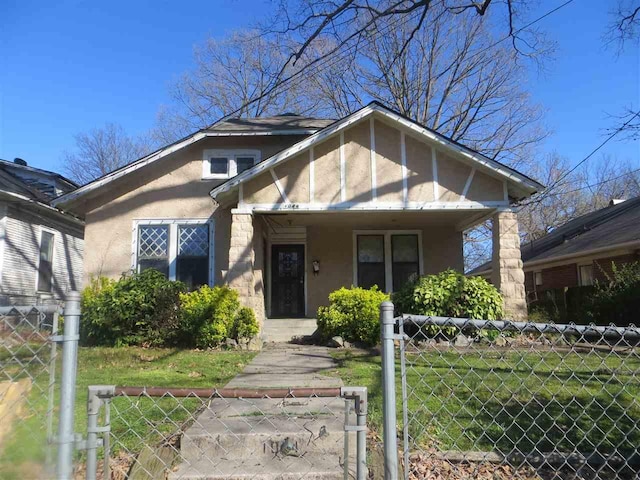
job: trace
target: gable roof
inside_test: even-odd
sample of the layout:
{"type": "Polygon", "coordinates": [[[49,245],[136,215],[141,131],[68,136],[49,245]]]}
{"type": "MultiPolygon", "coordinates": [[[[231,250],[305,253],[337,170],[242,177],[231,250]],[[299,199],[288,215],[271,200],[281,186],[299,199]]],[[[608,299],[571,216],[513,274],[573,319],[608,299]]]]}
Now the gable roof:
{"type": "Polygon", "coordinates": [[[238,134],[242,133],[301,134],[312,134],[336,121],[332,119],[321,119],[293,114],[289,113],[270,117],[244,118],[233,118],[220,121],[206,129],[207,132],[232,133],[238,134]]]}
{"type": "Polygon", "coordinates": [[[75,190],[78,186],[76,183],[64,176],[55,172],[38,168],[23,164],[0,159],[0,170],[13,177],[20,183],[36,195],[48,201],[57,196],[52,184],[47,181],[42,181],[39,179],[45,179],[53,182],[65,193],[75,190]]]}
{"type": "Polygon", "coordinates": [[[483,155],[429,128],[418,123],[378,102],[374,101],[353,113],[327,126],[323,129],[265,160],[214,188],[210,192],[211,197],[215,199],[220,195],[233,189],[242,183],[310,148],[314,145],[332,136],[351,125],[373,114],[379,115],[408,129],[413,133],[428,140],[434,141],[447,149],[457,152],[473,163],[481,166],[516,185],[521,189],[520,194],[512,197],[519,199],[531,195],[544,187],[543,185],[523,174],[497,161],[483,155]]]}
{"type": "MultiPolygon", "coordinates": [[[[525,244],[521,248],[522,259],[525,264],[533,262],[540,263],[566,257],[576,256],[595,250],[617,249],[621,245],[636,242],[640,245],[640,196],[617,204],[608,206],[576,218],[557,228],[543,237],[525,244]]],[[[491,262],[488,262],[471,271],[470,274],[482,273],[491,270],[491,262]]]]}
{"type": "Polygon", "coordinates": [[[232,118],[220,121],[163,147],[143,157],[104,175],[78,188],[74,191],[63,195],[53,200],[52,205],[63,205],[89,193],[115,180],[131,173],[207,137],[248,136],[297,135],[309,135],[315,133],[335,121],[330,119],[320,119],[292,114],[285,114],[280,116],[249,118],[232,118]]]}

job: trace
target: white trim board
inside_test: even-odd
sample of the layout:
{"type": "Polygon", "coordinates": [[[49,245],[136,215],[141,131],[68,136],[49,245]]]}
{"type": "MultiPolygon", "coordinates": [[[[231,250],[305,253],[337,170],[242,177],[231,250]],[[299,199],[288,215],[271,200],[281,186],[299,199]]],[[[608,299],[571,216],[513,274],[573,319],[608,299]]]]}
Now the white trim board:
{"type": "Polygon", "coordinates": [[[131,271],[137,271],[138,235],[139,226],[150,225],[169,225],[169,280],[175,280],[176,276],[177,242],[177,229],[179,225],[202,225],[207,224],[209,227],[209,263],[208,282],[210,286],[215,285],[215,220],[208,218],[199,219],[153,218],[147,218],[143,219],[133,219],[132,224],[131,261],[131,271]]]}
{"type": "Polygon", "coordinates": [[[353,212],[376,211],[445,211],[458,210],[462,211],[491,210],[509,205],[502,201],[480,202],[466,201],[464,202],[395,202],[391,203],[383,202],[348,202],[332,204],[322,203],[287,203],[265,204],[254,204],[246,203],[232,210],[232,213],[273,212],[328,212],[349,211],[353,212]]]}

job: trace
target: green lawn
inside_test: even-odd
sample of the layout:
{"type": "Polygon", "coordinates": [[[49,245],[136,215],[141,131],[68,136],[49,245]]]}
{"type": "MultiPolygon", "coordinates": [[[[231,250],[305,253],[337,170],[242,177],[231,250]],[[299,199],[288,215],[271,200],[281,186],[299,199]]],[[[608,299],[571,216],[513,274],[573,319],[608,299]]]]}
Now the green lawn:
{"type": "MultiPolygon", "coordinates": [[[[421,449],[435,447],[444,450],[461,450],[510,452],[515,448],[526,454],[536,448],[543,452],[551,450],[610,453],[614,451],[627,455],[634,453],[640,443],[640,359],[638,350],[604,357],[604,353],[560,353],[548,351],[516,350],[477,350],[470,352],[429,349],[418,355],[407,355],[407,375],[410,436],[412,448],[421,449]]],[[[380,428],[382,417],[380,356],[345,351],[335,354],[339,361],[338,374],[347,385],[363,385],[369,388],[370,421],[374,428],[380,428]]],[[[402,426],[400,368],[397,360],[397,409],[399,430],[402,426]]]]}
{"type": "MultiPolygon", "coordinates": [[[[248,352],[222,351],[211,352],[169,349],[148,349],[128,347],[124,348],[81,348],[79,352],[76,406],[76,431],[86,436],[86,412],[87,386],[94,384],[103,384],[123,386],[154,386],[202,388],[221,387],[238,373],[256,354],[248,352]]],[[[0,478],[27,478],[45,461],[46,439],[45,415],[47,408],[46,393],[48,381],[48,375],[44,366],[32,358],[29,349],[22,348],[12,356],[19,359],[22,364],[13,363],[7,354],[0,355],[0,371],[17,378],[30,374],[35,380],[23,412],[23,419],[15,424],[0,454],[0,478]]],[[[113,447],[114,453],[122,449],[134,451],[140,444],[142,439],[149,442],[157,441],[161,434],[171,433],[196,410],[201,406],[201,402],[191,399],[147,399],[115,398],[112,407],[112,433],[116,441],[113,447]]],[[[59,383],[60,368],[58,364],[57,379],[59,383]]]]}

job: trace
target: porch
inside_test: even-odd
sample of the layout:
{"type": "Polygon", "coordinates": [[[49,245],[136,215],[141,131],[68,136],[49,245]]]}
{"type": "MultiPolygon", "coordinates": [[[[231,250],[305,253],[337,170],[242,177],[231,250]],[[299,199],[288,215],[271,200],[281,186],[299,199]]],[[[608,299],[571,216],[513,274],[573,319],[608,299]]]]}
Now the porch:
{"type": "Polygon", "coordinates": [[[332,291],[353,285],[368,288],[374,285],[387,292],[394,292],[413,274],[432,274],[451,268],[462,272],[464,268],[463,247],[463,231],[471,225],[491,216],[494,225],[493,246],[496,275],[491,279],[503,294],[509,318],[522,318],[526,313],[524,294],[524,278],[520,256],[516,217],[511,211],[492,208],[479,210],[450,209],[413,211],[346,211],[304,212],[286,211],[276,212],[232,210],[231,235],[227,283],[240,291],[243,303],[253,308],[262,323],[268,318],[272,338],[281,338],[290,328],[293,335],[310,334],[313,327],[309,321],[301,320],[299,326],[294,319],[314,319],[319,306],[328,304],[328,296],[332,291]]]}

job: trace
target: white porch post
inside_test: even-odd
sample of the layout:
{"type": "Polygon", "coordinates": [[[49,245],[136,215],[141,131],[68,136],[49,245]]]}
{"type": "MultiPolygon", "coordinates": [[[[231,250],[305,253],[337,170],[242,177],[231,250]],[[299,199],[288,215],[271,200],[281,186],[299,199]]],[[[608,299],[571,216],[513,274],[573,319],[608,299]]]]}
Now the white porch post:
{"type": "Polygon", "coordinates": [[[232,212],[231,235],[230,239],[229,260],[229,269],[227,275],[227,282],[229,286],[238,292],[240,303],[244,306],[254,309],[259,323],[262,326],[264,318],[264,309],[260,307],[260,302],[255,293],[255,281],[254,268],[255,254],[253,246],[254,234],[252,213],[232,212]]]}
{"type": "Polygon", "coordinates": [[[524,282],[525,277],[521,257],[517,215],[510,211],[499,211],[492,218],[492,234],[493,248],[491,280],[495,287],[499,290],[503,297],[504,318],[510,320],[525,320],[527,316],[527,311],[524,282]]]}

